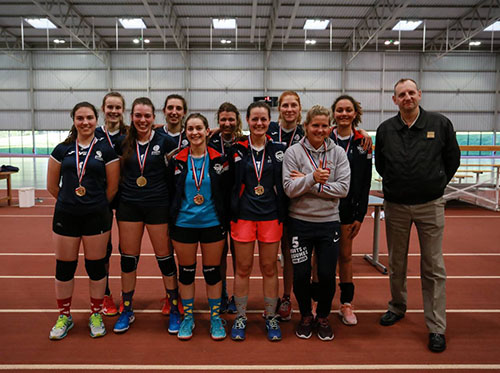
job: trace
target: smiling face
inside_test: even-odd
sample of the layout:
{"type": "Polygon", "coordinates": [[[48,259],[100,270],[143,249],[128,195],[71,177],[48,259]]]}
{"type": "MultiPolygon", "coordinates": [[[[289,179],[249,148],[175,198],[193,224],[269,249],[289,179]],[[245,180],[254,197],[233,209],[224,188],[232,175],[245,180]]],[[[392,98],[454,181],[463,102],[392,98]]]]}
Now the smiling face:
{"type": "Polygon", "coordinates": [[[256,137],[266,136],[265,135],[268,129],[270,120],[268,110],[264,107],[255,107],[250,110],[249,116],[247,117],[247,121],[249,128],[250,133],[256,137]]]}
{"type": "Polygon", "coordinates": [[[132,122],[137,132],[139,138],[146,138],[150,136],[155,117],[153,109],[150,105],[141,104],[137,104],[133,107],[131,116],[132,122]]]}
{"type": "Polygon", "coordinates": [[[113,129],[120,124],[120,122],[122,119],[124,111],[124,107],[122,99],[120,97],[110,96],[106,98],[106,99],[102,109],[104,113],[105,118],[105,122],[108,128],[109,129],[113,129]]]}
{"type": "Polygon", "coordinates": [[[343,128],[351,128],[353,122],[356,117],[357,113],[355,108],[353,104],[350,100],[346,99],[342,99],[337,102],[335,106],[334,113],[334,120],[338,127],[343,128]]]}
{"type": "Polygon", "coordinates": [[[184,107],[182,100],[176,98],[172,98],[167,101],[165,107],[164,112],[167,123],[169,128],[176,127],[181,124],[184,117],[186,113],[184,107]]]}
{"type": "Polygon", "coordinates": [[[288,125],[291,126],[295,126],[297,123],[301,109],[300,104],[296,96],[291,95],[286,95],[280,102],[279,110],[280,114],[280,119],[288,125]]]}
{"type": "Polygon", "coordinates": [[[399,108],[401,112],[410,113],[418,109],[419,104],[421,100],[421,92],[413,81],[409,80],[405,80],[397,85],[394,90],[394,94],[392,97],[393,101],[399,108]]]}
{"type": "Polygon", "coordinates": [[[74,114],[74,119],[73,119],[76,130],[80,139],[89,137],[94,135],[95,130],[97,125],[97,120],[96,116],[94,112],[91,108],[87,107],[79,107],[74,114]]]}
{"type": "Polygon", "coordinates": [[[230,138],[233,134],[236,128],[237,122],[237,117],[236,113],[232,112],[223,111],[218,114],[218,122],[221,132],[224,137],[230,138]]]}
{"type": "Polygon", "coordinates": [[[325,139],[329,136],[330,132],[330,118],[325,115],[317,115],[310,119],[310,123],[304,123],[307,138],[310,144],[316,149],[317,149],[323,144],[325,139]]]}
{"type": "Polygon", "coordinates": [[[187,138],[191,145],[195,147],[202,146],[206,144],[206,140],[208,136],[209,131],[204,122],[199,118],[190,118],[186,124],[185,131],[187,138]]]}

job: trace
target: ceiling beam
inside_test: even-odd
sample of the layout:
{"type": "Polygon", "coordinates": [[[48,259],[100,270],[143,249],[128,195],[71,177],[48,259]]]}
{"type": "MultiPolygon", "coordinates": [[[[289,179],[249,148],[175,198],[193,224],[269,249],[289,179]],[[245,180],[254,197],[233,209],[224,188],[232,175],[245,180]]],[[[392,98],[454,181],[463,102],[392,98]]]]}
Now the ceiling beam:
{"type": "Polygon", "coordinates": [[[164,44],[168,43],[165,35],[154,14],[148,2],[148,0],[142,0],[144,6],[148,14],[163,42],[164,44]]]}
{"type": "MultiPolygon", "coordinates": [[[[15,53],[15,51],[20,51],[22,48],[22,40],[17,36],[0,25],[0,48],[3,53],[17,61],[24,64],[26,55],[23,55],[20,59],[15,53]]],[[[25,42],[24,45],[30,47],[25,42]]]]}
{"type": "Polygon", "coordinates": [[[252,5],[251,25],[250,42],[251,43],[253,43],[254,42],[255,34],[256,20],[257,10],[257,0],[253,0],[252,5]]]}
{"type": "Polygon", "coordinates": [[[284,39],[284,43],[285,45],[288,41],[291,31],[293,27],[294,22],[298,11],[300,3],[300,0],[295,0],[294,9],[293,7],[292,14],[289,20],[287,30],[284,39]]]}
{"type": "Polygon", "coordinates": [[[461,45],[469,41],[488,26],[496,21],[500,19],[500,0],[484,0],[477,5],[450,25],[427,44],[426,50],[438,53],[437,58],[441,58],[461,45]]]}
{"type": "Polygon", "coordinates": [[[348,40],[344,46],[350,52],[346,64],[348,64],[369,44],[373,42],[376,37],[394,23],[395,20],[399,18],[403,11],[413,0],[408,0],[404,1],[400,0],[378,0],[366,16],[356,27],[348,40]]]}
{"type": "Polygon", "coordinates": [[[104,61],[104,57],[96,51],[96,49],[103,48],[109,48],[109,46],[99,34],[94,31],[92,25],[74,9],[73,5],[64,0],[41,1],[33,0],[31,1],[54,23],[69,34],[69,35],[80,43],[102,61],[104,61]]]}
{"type": "Polygon", "coordinates": [[[163,18],[170,30],[175,43],[185,62],[187,63],[186,48],[186,37],[184,34],[183,30],[176,12],[174,8],[174,3],[170,0],[162,0],[162,8],[163,18]]]}
{"type": "Polygon", "coordinates": [[[266,57],[266,61],[270,60],[269,59],[276,30],[277,26],[277,22],[279,13],[279,9],[281,1],[279,0],[273,0],[272,6],[269,19],[269,22],[266,35],[265,45],[265,49],[267,52],[266,57]]]}

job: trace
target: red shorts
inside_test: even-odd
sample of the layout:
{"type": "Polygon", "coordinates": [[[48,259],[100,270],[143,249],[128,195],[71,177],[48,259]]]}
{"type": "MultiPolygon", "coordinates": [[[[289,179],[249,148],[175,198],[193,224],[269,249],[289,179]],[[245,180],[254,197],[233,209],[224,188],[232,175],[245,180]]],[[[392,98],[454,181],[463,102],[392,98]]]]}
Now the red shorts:
{"type": "Polygon", "coordinates": [[[261,242],[268,243],[277,242],[281,240],[283,229],[283,224],[279,223],[277,219],[268,221],[251,221],[238,219],[236,223],[231,220],[231,236],[233,240],[241,242],[251,242],[257,240],[261,242]]]}

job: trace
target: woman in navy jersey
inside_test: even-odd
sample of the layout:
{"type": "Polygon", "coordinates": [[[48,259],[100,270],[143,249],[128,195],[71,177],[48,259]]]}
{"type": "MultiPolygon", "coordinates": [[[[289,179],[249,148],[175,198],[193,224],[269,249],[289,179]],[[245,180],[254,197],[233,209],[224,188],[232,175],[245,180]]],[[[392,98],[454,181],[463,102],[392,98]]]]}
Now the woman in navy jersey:
{"type": "MultiPolygon", "coordinates": [[[[210,138],[209,146],[214,148],[220,153],[224,155],[229,154],[232,146],[235,142],[243,137],[241,116],[238,110],[232,103],[224,102],[218,109],[216,117],[219,128],[214,131],[210,138]]],[[[232,255],[231,260],[233,267],[233,273],[236,273],[236,261],[234,251],[234,243],[228,231],[228,240],[225,241],[224,249],[222,254],[221,265],[222,288],[221,301],[221,312],[236,313],[236,308],[234,302],[234,296],[229,298],[227,291],[227,283],[226,279],[227,269],[227,255],[230,249],[232,255]]]]}
{"type": "Polygon", "coordinates": [[[154,129],[161,135],[170,137],[177,145],[176,149],[179,150],[189,145],[185,135],[183,122],[188,110],[187,103],[183,96],[176,94],[172,94],[166,97],[163,110],[167,124],[158,128],[154,129]]]}
{"type": "Polygon", "coordinates": [[[106,270],[105,266],[106,246],[109,238],[112,221],[112,215],[108,205],[117,191],[120,172],[118,158],[109,143],[95,137],[98,114],[96,108],[88,102],[81,102],[74,107],[71,113],[73,124],[67,139],[53,150],[48,163],[47,188],[51,195],[57,200],[53,219],[53,227],[56,262],[55,289],[60,314],[56,323],[50,332],[49,339],[58,340],[65,337],[74,324],[70,312],[74,283],[74,275],[77,267],[80,244],[83,243],[85,260],[85,267],[90,279],[89,283],[91,310],[89,324],[91,337],[99,337],[106,334],[101,312],[106,284],[106,270]]]}
{"type": "MultiPolygon", "coordinates": [[[[125,101],[122,95],[117,92],[108,92],[103,99],[101,109],[104,114],[104,125],[96,128],[95,135],[98,138],[104,138],[114,148],[115,144],[120,136],[124,136],[127,131],[127,126],[124,124],[123,115],[125,108],[125,101]]],[[[107,270],[105,295],[103,305],[102,313],[107,316],[114,316],[118,314],[118,310],[114,302],[109,286],[109,262],[112,252],[111,233],[110,236],[107,247],[106,260],[106,270],[107,270]]],[[[118,193],[110,204],[111,209],[116,209],[118,204],[118,193]]]]}
{"type": "Polygon", "coordinates": [[[306,135],[299,143],[292,146],[286,152],[283,167],[283,181],[285,192],[290,198],[289,217],[291,257],[293,265],[293,289],[299,305],[301,320],[296,329],[296,335],[300,338],[310,338],[314,327],[317,327],[318,337],[325,342],[334,338],[328,319],[335,290],[335,274],[340,236],[340,227],[338,207],[339,199],[346,196],[349,188],[350,169],[345,152],[329,138],[331,113],[327,108],[317,105],[309,110],[304,124],[306,135]],[[316,320],[313,321],[311,302],[312,291],[311,286],[311,259],[313,250],[317,260],[318,290],[317,298],[318,302],[316,320]]]}
{"type": "Polygon", "coordinates": [[[173,158],[169,167],[169,176],[174,182],[171,198],[171,218],[170,233],[179,264],[180,293],[184,310],[184,316],[178,335],[178,339],[185,340],[192,338],[194,326],[193,308],[195,291],[196,255],[200,244],[202,255],[203,270],[210,311],[210,335],[215,340],[221,340],[227,336],[220,317],[221,297],[222,287],[220,269],[221,256],[226,238],[228,220],[230,182],[229,177],[229,164],[226,157],[207,145],[209,126],[207,119],[199,113],[190,115],[186,120],[185,131],[190,145],[182,150],[173,158]]]}
{"type": "Polygon", "coordinates": [[[282,223],[286,214],[286,201],[281,180],[282,164],[285,148],[283,144],[273,142],[266,134],[270,120],[270,107],[263,102],[253,102],[247,109],[246,117],[250,132],[249,137],[234,144],[231,152],[234,165],[234,183],[231,195],[231,236],[234,241],[236,257],[236,267],[234,295],[237,313],[231,332],[231,339],[244,341],[247,322],[246,311],[249,287],[249,280],[253,265],[255,241],[258,241],[259,253],[259,260],[263,281],[267,336],[270,341],[281,341],[281,332],[276,313],[279,287],[276,257],[282,234],[282,223]]]}
{"type": "Polygon", "coordinates": [[[126,136],[121,143],[116,143],[116,152],[121,156],[122,170],[122,177],[120,185],[120,200],[117,212],[117,218],[119,230],[121,254],[122,297],[124,309],[114,327],[114,332],[119,333],[127,331],[135,318],[132,308],[132,298],[134,293],[136,280],[136,271],[141,249],[141,243],[144,230],[147,229],[163,279],[164,284],[168,297],[174,300],[171,304],[169,325],[168,329],[170,333],[175,334],[179,331],[180,317],[177,303],[178,295],[176,280],[176,266],[172,251],[168,244],[168,221],[169,199],[167,179],[167,154],[175,149],[176,145],[170,138],[160,136],[152,129],[155,117],[155,109],[153,103],[146,97],[136,98],[132,105],[131,114],[132,124],[126,136]]]}
{"type": "Polygon", "coordinates": [[[339,264],[340,290],[340,307],[339,314],[344,324],[349,325],[357,325],[357,319],[353,311],[352,301],[354,296],[354,289],[352,269],[352,248],[353,240],[358,234],[365,215],[367,211],[372,171],[372,149],[365,150],[362,145],[363,136],[357,130],[357,126],[361,122],[362,110],[360,103],[350,96],[342,95],[335,100],[332,106],[335,127],[330,136],[331,139],[345,150],[349,161],[351,172],[350,187],[348,196],[341,199],[339,204],[341,227],[339,264]]]}
{"type": "MultiPolygon", "coordinates": [[[[294,91],[285,91],[280,95],[278,107],[279,113],[279,118],[278,122],[271,122],[269,128],[268,133],[274,141],[283,142],[287,148],[296,143],[305,135],[301,123],[301,103],[299,95],[294,91]]],[[[282,321],[287,321],[291,319],[292,315],[292,306],[290,298],[293,281],[293,268],[290,256],[290,252],[287,223],[285,222],[283,229],[283,236],[281,242],[281,249],[283,256],[283,297],[279,300],[278,315],[282,321]]]]}

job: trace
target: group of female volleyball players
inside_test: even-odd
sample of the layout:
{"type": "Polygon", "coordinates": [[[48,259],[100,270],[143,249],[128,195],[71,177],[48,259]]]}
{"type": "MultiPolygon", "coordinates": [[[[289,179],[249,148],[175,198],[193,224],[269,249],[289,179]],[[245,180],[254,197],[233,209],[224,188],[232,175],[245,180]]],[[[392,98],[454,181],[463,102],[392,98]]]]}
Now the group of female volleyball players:
{"type": "Polygon", "coordinates": [[[171,95],[166,98],[163,109],[166,125],[156,125],[155,107],[149,98],[141,97],[132,102],[129,127],[124,124],[125,100],[121,94],[112,91],[104,97],[101,108],[105,123],[98,128],[98,110],[88,102],[79,102],[70,113],[73,123],[67,139],[53,149],[48,166],[47,189],[56,199],[53,226],[56,261],[55,290],[60,314],[49,335],[52,340],[63,339],[74,325],[70,311],[80,243],[84,250],[85,266],[89,279],[91,309],[89,323],[91,338],[107,334],[102,315],[118,316],[113,329],[114,333],[125,333],[134,321],[133,299],[143,234],[147,230],[162,277],[166,294],[161,312],[169,317],[168,332],[183,340],[191,339],[195,325],[194,309],[197,252],[200,247],[210,314],[210,335],[213,340],[226,339],[226,325],[220,313],[235,313],[234,323],[227,330],[233,340],[246,339],[248,293],[257,240],[259,266],[263,280],[265,330],[269,341],[281,341],[280,321],[289,321],[292,315],[291,296],[292,287],[302,316],[295,330],[299,338],[310,338],[314,330],[322,341],[334,339],[328,320],[336,287],[335,278],[338,259],[341,292],[339,315],[345,325],[357,325],[352,303],[354,292],[351,257],[353,240],[358,233],[367,209],[371,175],[371,142],[366,132],[357,129],[362,113],[361,104],[346,94],[337,98],[330,109],[317,105],[312,107],[302,122],[300,98],[296,92],[286,90],[279,98],[279,120],[271,123],[271,109],[265,102],[254,102],[248,106],[246,113],[249,135],[243,136],[241,114],[233,104],[226,102],[219,107],[216,117],[218,128],[210,129],[207,118],[198,113],[187,115],[187,103],[181,95],[171,95]],[[110,234],[114,211],[118,225],[121,274],[121,301],[117,307],[108,286],[109,264],[112,248],[110,234]],[[226,282],[227,255],[230,250],[234,272],[233,296],[228,296],[226,282]],[[277,259],[280,246],[283,260],[283,297],[279,297],[277,259]]]}

